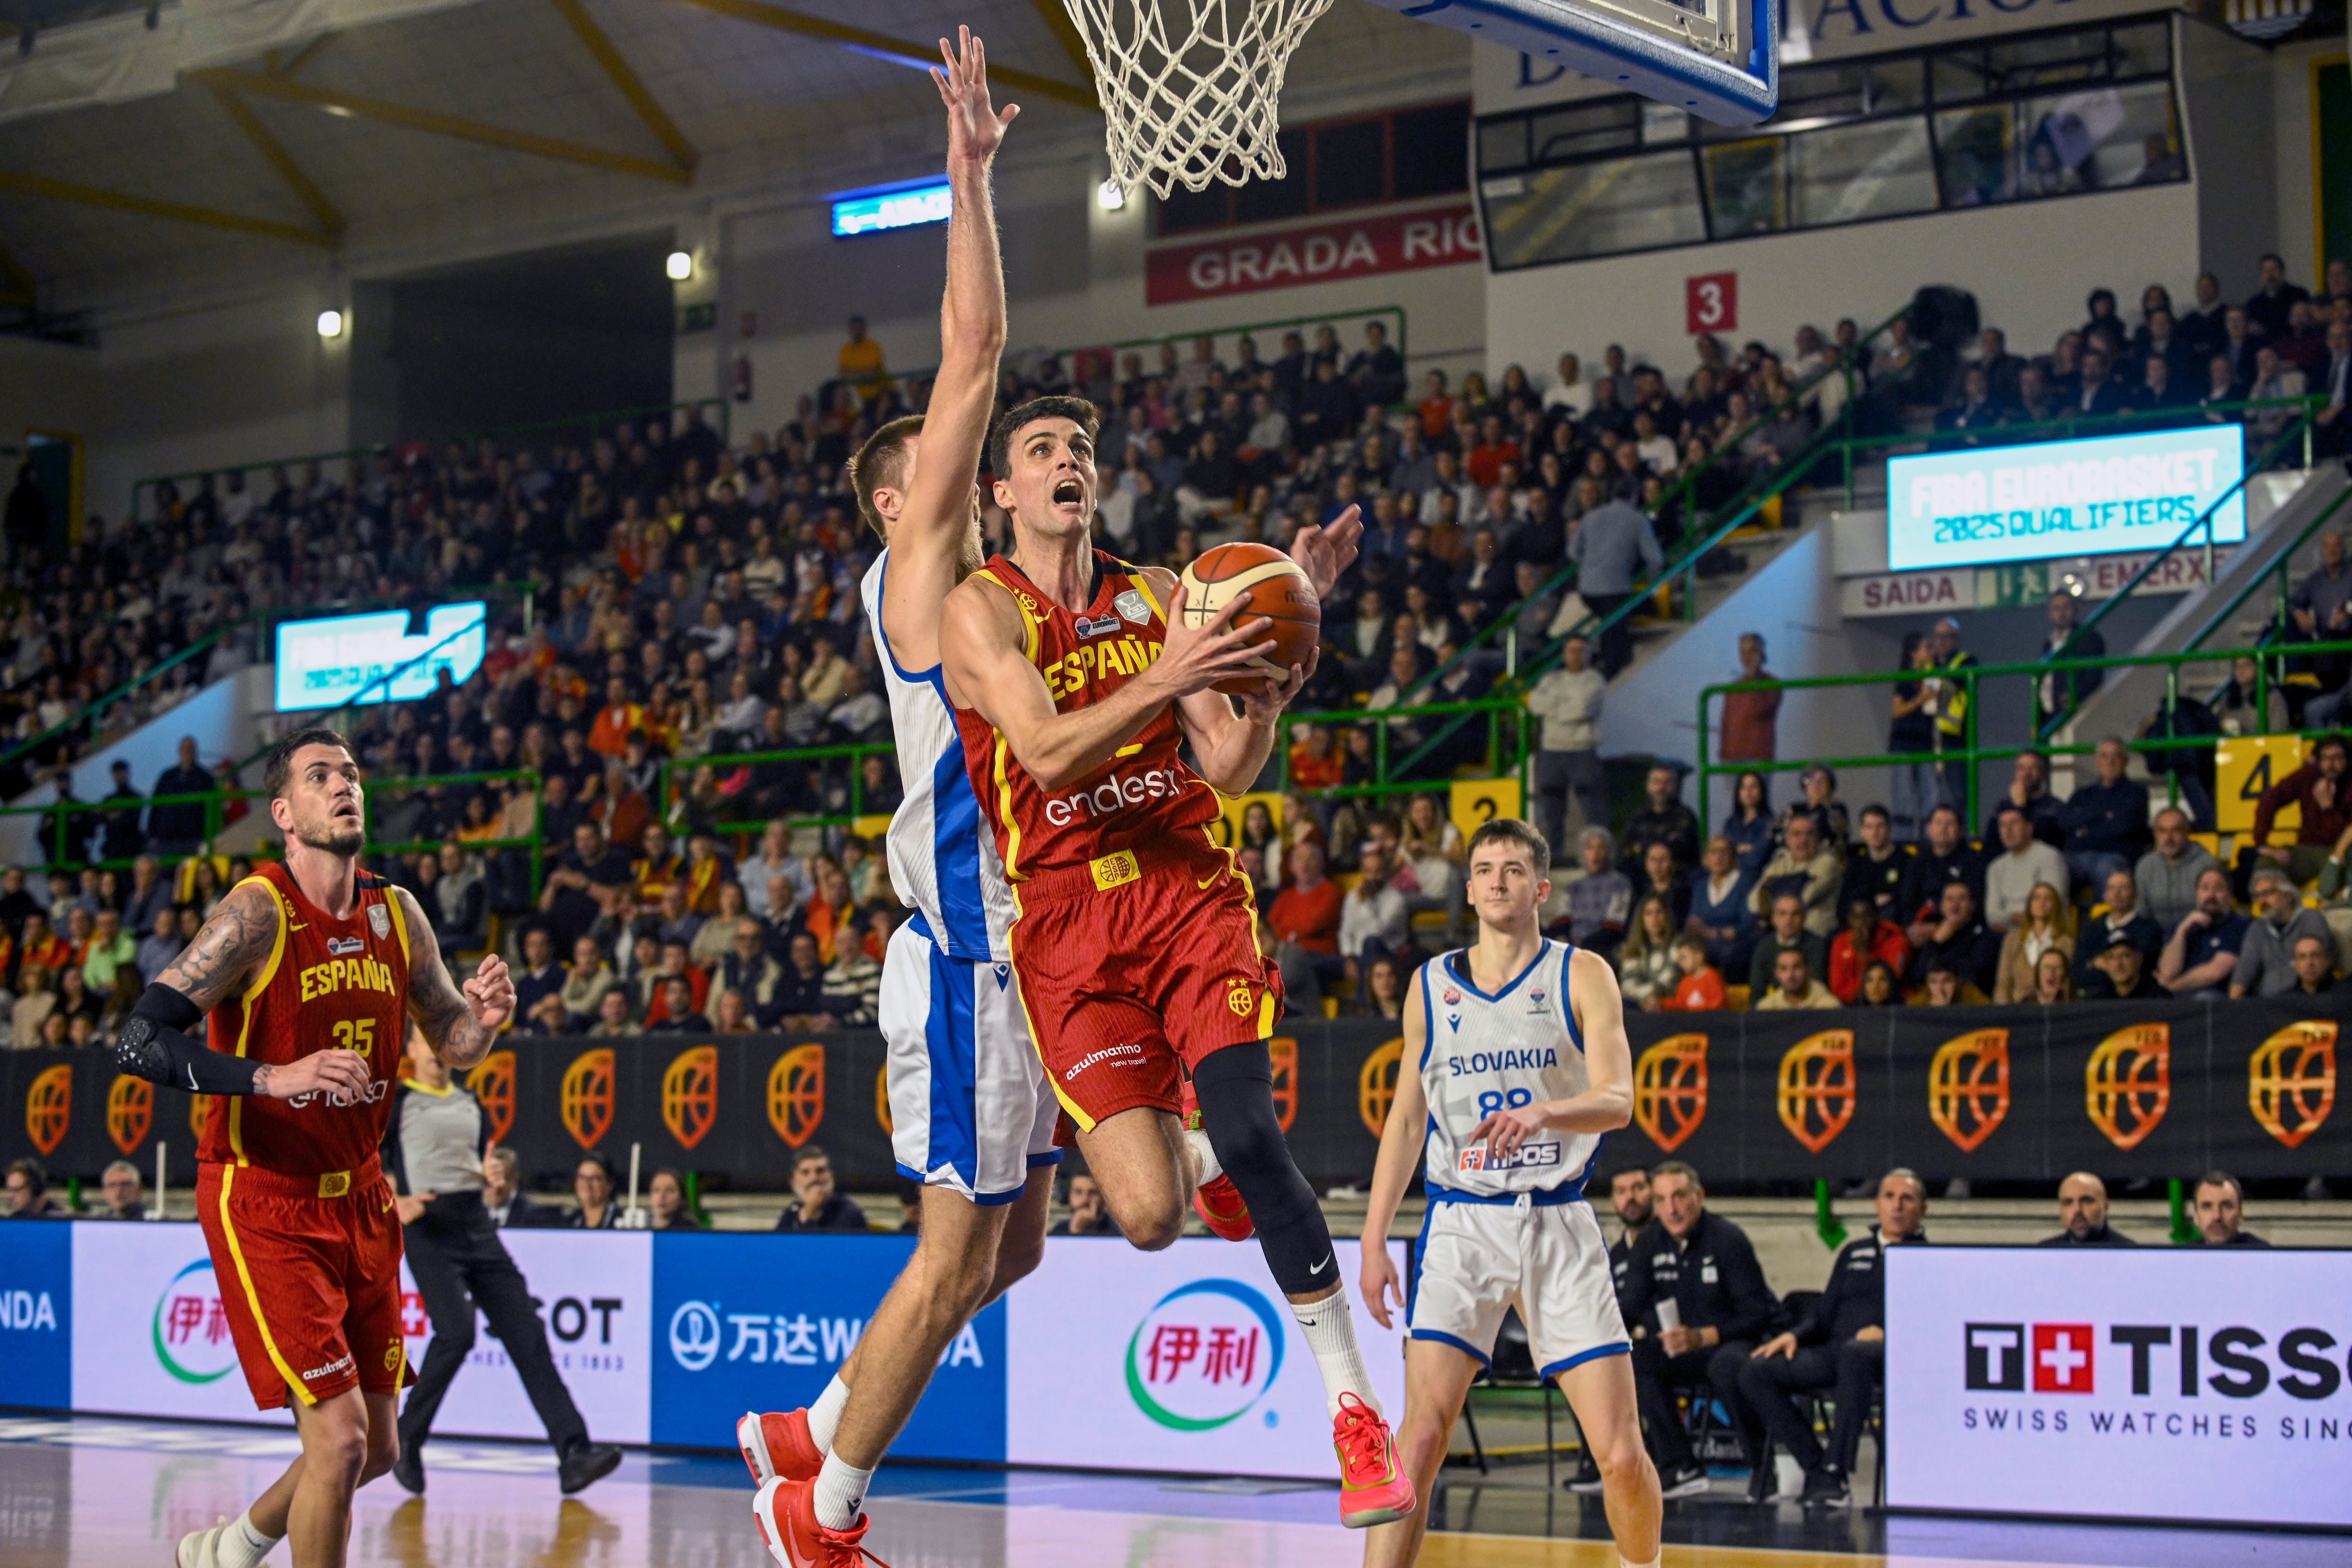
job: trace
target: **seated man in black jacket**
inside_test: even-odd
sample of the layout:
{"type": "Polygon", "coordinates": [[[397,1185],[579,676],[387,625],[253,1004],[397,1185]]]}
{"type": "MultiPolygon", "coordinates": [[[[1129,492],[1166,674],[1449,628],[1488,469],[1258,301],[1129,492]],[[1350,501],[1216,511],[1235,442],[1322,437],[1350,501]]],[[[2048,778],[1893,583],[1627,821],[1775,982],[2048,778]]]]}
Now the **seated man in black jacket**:
{"type": "Polygon", "coordinates": [[[1934,916],[1920,922],[1912,938],[1915,952],[1906,984],[1924,987],[1929,970],[1940,960],[1948,963],[1960,976],[1989,995],[1994,988],[2002,938],[1987,928],[1967,883],[1955,881],[1946,886],[1934,916]]]}
{"type": "MultiPolygon", "coordinates": [[[[1874,1391],[1884,1382],[1885,1348],[1883,1247],[1901,1243],[1926,1241],[1921,1226],[1927,1206],[1923,1182],[1912,1171],[1897,1168],[1883,1177],[1876,1194],[1877,1225],[1872,1235],[1848,1242],[1836,1258],[1826,1287],[1818,1301],[1798,1316],[1791,1328],[1762,1344],[1740,1373],[1739,1390],[1748,1407],[1806,1471],[1802,1502],[1808,1506],[1847,1507],[1848,1482],[1874,1391]],[[1827,1456],[1814,1436],[1809,1414],[1791,1396],[1797,1392],[1834,1388],[1835,1422],[1827,1456]]],[[[1751,1476],[1748,1498],[1759,1504],[1771,1498],[1773,1475],[1769,1446],[1751,1476]]]]}
{"type": "Polygon", "coordinates": [[[1896,902],[1900,912],[1888,917],[1907,927],[1906,935],[1916,948],[1924,938],[1923,926],[1933,926],[1945,887],[1957,880],[1969,888],[1972,899],[1981,906],[1983,892],[1984,856],[1966,842],[1958,812],[1948,805],[1936,806],[1927,818],[1925,841],[1915,852],[1896,902]]]}
{"type": "Polygon", "coordinates": [[[1691,1496],[1707,1489],[1707,1473],[1693,1451],[1673,1393],[1677,1387],[1697,1390],[1700,1397],[1718,1397],[1740,1420],[1740,1446],[1752,1465],[1763,1448],[1763,1434],[1738,1397],[1738,1376],[1758,1343],[1777,1327],[1780,1311],[1748,1237],[1735,1224],[1706,1213],[1699,1174],[1687,1163],[1670,1160],[1651,1172],[1654,1222],[1634,1239],[1620,1307],[1633,1335],[1632,1355],[1636,1393],[1664,1497],[1691,1496]]]}
{"type": "Polygon", "coordinates": [[[2138,1244],[2111,1227],[2107,1222],[2109,1200],[2103,1180],[2094,1173],[2080,1171],[2063,1179],[2058,1191],[2060,1215],[2064,1229],[2037,1244],[2045,1247],[2132,1247],[2138,1244]]]}

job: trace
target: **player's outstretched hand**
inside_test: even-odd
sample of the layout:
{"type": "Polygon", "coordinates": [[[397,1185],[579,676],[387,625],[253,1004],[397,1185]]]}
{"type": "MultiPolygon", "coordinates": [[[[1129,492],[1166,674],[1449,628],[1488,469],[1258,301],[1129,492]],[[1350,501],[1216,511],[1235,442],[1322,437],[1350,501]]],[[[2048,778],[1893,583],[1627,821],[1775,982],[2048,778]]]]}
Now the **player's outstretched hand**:
{"type": "Polygon", "coordinates": [[[1236,594],[1216,615],[1198,628],[1188,626],[1184,614],[1187,587],[1179,578],[1167,612],[1168,629],[1161,657],[1150,666],[1150,675],[1174,697],[1187,696],[1238,677],[1260,676],[1271,682],[1284,679],[1285,672],[1269,661],[1258,648],[1270,634],[1270,626],[1261,618],[1254,618],[1249,626],[1237,627],[1234,623],[1245,599],[1236,594]]]}
{"type": "Polygon", "coordinates": [[[494,1034],[509,1020],[515,1009],[516,996],[507,963],[494,952],[485,956],[475,977],[465,982],[461,988],[473,1020],[486,1033],[494,1034]]]}
{"type": "Polygon", "coordinates": [[[946,68],[933,68],[929,72],[948,110],[950,158],[985,163],[992,157],[1009,126],[1020,111],[1017,105],[1008,104],[1000,113],[993,109],[986,78],[984,43],[966,26],[959,26],[958,47],[943,38],[939,41],[946,68]]]}
{"type": "Polygon", "coordinates": [[[1394,1296],[1397,1311],[1404,1308],[1404,1296],[1402,1282],[1387,1247],[1375,1238],[1368,1238],[1361,1247],[1359,1292],[1370,1316],[1384,1330],[1391,1329],[1391,1313],[1388,1297],[1394,1296]]]}
{"type": "Polygon", "coordinates": [[[1471,1142],[1485,1141],[1490,1160],[1507,1158],[1517,1150],[1528,1136],[1543,1128],[1549,1108],[1541,1102],[1496,1110],[1482,1120],[1470,1134],[1471,1142]]]}
{"type": "Polygon", "coordinates": [[[1270,724],[1297,694],[1319,661],[1318,647],[1309,651],[1307,662],[1303,666],[1294,666],[1279,682],[1270,679],[1259,692],[1243,698],[1245,717],[1255,722],[1270,724]]]}
{"type": "Polygon", "coordinates": [[[1306,573],[1319,599],[1326,598],[1357,558],[1363,531],[1360,506],[1350,505],[1327,526],[1299,529],[1292,542],[1290,552],[1293,561],[1306,573]]]}
{"type": "Polygon", "coordinates": [[[425,1205],[434,1201],[436,1194],[430,1193],[410,1195],[395,1195],[394,1203],[399,1222],[404,1226],[415,1222],[424,1213],[425,1205]]]}
{"type": "Polygon", "coordinates": [[[321,1093],[341,1103],[353,1103],[366,1095],[373,1075],[367,1058],[351,1049],[333,1048],[307,1055],[289,1064],[266,1066],[257,1073],[257,1092],[279,1100],[321,1093]]]}

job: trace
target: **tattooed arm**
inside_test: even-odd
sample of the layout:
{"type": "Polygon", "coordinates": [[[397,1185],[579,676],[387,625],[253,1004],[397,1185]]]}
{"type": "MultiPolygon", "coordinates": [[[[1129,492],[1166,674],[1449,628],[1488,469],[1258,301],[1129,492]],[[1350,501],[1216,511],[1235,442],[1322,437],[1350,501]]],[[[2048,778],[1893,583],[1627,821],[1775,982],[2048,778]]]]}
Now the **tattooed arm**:
{"type": "Polygon", "coordinates": [[[266,961],[278,937],[278,901],[262,887],[241,883],[225,897],[190,945],[147,988],[118,1035],[114,1053],[123,1072],[193,1092],[285,1098],[322,1090],[336,1099],[364,1094],[372,1074],[366,1058],[345,1048],[318,1051],[289,1064],[263,1064],[212,1049],[190,1034],[209,1009],[237,993],[257,966],[266,961]]]}
{"type": "Polygon", "coordinates": [[[507,963],[494,952],[486,955],[473,978],[456,985],[442,959],[436,936],[417,900],[404,889],[394,888],[391,895],[401,900],[410,938],[409,1012],[437,1056],[451,1068],[467,1068],[478,1064],[488,1053],[493,1041],[513,1013],[516,998],[507,963]]]}

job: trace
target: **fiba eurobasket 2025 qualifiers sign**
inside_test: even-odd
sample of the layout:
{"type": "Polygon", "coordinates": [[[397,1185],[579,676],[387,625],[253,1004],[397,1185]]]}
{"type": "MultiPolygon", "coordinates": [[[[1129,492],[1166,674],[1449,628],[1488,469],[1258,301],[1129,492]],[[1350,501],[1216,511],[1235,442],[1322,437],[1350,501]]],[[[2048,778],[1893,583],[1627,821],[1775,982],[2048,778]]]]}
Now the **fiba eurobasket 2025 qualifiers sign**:
{"type": "Polygon", "coordinates": [[[2229,494],[2211,519],[2213,543],[2229,545],[2244,540],[2243,496],[2230,493],[2243,472],[2243,432],[2234,424],[2089,439],[1960,450],[1889,459],[1888,567],[1895,572],[2163,549],[2176,542],[2210,508],[2229,494]]]}
{"type": "Polygon", "coordinates": [[[1887,1500],[1894,1508],[2310,1526],[2352,1525],[2352,1253],[2235,1248],[2038,1249],[1936,1246],[1887,1250],[1887,1500]]]}

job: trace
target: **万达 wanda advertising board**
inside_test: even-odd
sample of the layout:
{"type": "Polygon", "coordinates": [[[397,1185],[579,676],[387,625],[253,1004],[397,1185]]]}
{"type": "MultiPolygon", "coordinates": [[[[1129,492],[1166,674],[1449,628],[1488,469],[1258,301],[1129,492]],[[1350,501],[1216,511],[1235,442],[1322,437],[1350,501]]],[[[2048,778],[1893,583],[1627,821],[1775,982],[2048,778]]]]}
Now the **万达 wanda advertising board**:
{"type": "Polygon", "coordinates": [[[1936,1246],[1887,1250],[1886,1498],[1891,1508],[2352,1529],[2352,1253],[2281,1248],[2014,1249],[1936,1246]]]}

